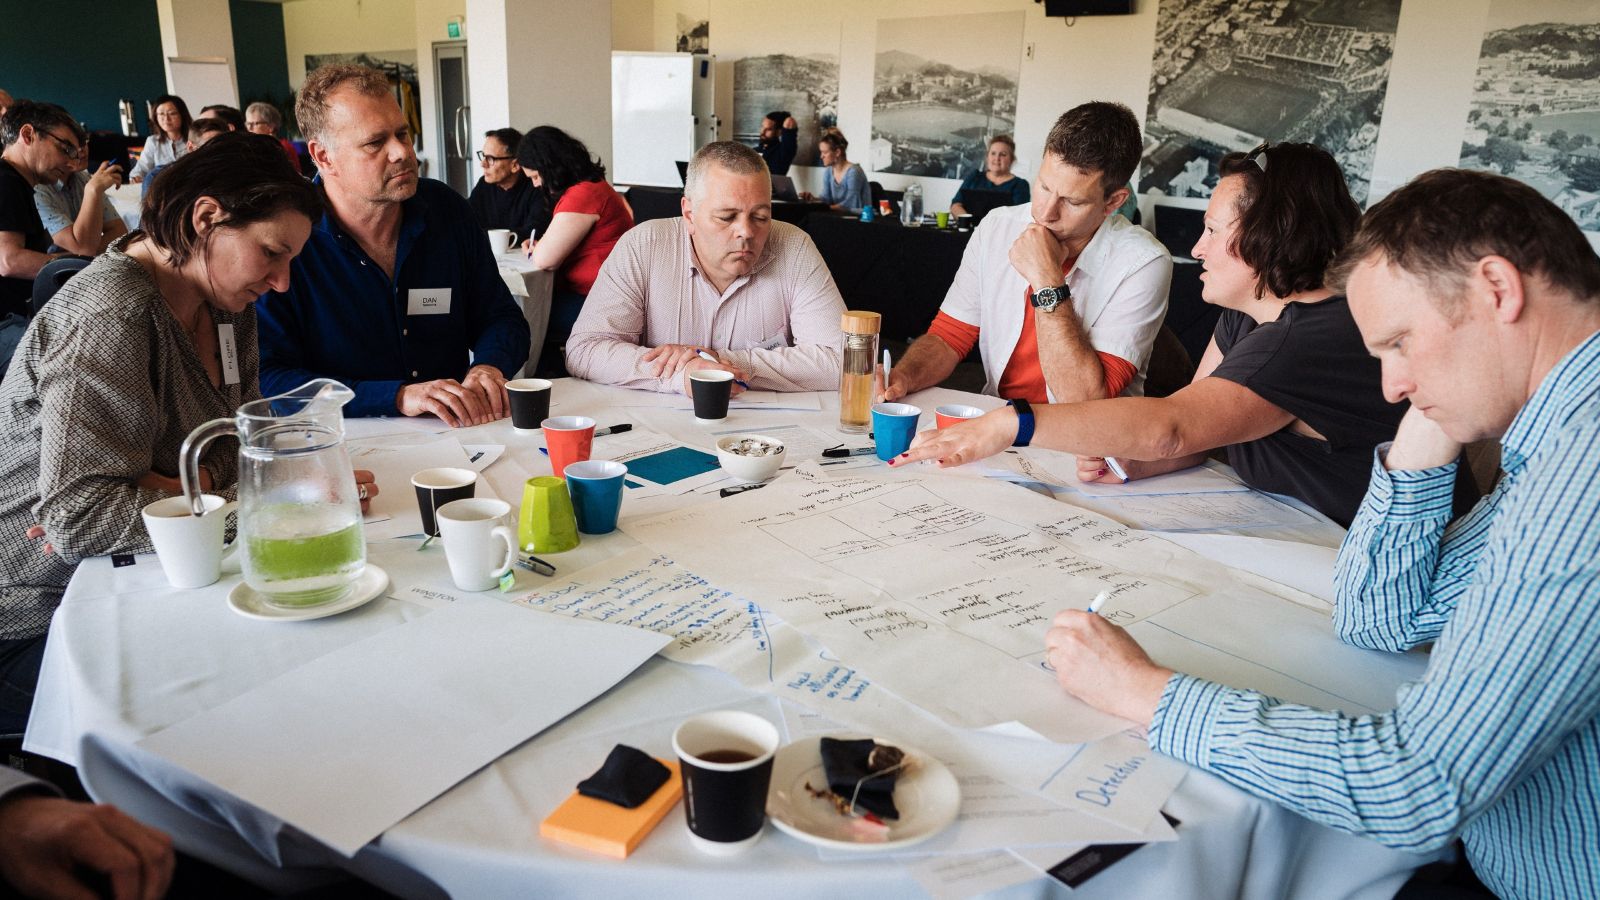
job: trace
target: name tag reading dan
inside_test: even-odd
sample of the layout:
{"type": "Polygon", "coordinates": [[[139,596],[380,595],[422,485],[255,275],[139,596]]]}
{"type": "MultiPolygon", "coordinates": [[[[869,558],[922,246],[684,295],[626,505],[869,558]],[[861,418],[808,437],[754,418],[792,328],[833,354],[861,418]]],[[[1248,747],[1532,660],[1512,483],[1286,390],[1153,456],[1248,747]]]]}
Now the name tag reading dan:
{"type": "Polygon", "coordinates": [[[450,313],[451,301],[451,288],[431,288],[429,289],[408,289],[408,315],[441,315],[450,313]]]}
{"type": "Polygon", "coordinates": [[[241,379],[234,332],[234,326],[230,324],[218,324],[218,339],[220,358],[223,377],[225,384],[232,385],[239,384],[241,379]]]}

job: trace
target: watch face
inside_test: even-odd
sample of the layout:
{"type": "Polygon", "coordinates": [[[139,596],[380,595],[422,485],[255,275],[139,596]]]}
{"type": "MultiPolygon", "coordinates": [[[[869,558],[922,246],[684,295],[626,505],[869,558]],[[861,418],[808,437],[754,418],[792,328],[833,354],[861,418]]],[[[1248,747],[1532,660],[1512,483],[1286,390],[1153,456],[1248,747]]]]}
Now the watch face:
{"type": "Polygon", "coordinates": [[[1039,291],[1032,296],[1032,305],[1036,308],[1046,312],[1052,311],[1061,302],[1057,289],[1053,288],[1046,288],[1039,291]]]}

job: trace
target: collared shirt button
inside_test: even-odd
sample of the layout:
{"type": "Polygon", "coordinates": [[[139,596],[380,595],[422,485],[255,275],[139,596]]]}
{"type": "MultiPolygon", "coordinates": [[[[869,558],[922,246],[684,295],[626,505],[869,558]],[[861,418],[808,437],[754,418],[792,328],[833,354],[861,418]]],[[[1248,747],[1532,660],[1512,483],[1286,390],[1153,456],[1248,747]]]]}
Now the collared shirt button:
{"type": "Polygon", "coordinates": [[[408,336],[408,329],[403,329],[402,332],[402,336],[408,336]]]}
{"type": "Polygon", "coordinates": [[[419,371],[414,369],[412,375],[415,379],[415,377],[419,377],[419,371]]]}

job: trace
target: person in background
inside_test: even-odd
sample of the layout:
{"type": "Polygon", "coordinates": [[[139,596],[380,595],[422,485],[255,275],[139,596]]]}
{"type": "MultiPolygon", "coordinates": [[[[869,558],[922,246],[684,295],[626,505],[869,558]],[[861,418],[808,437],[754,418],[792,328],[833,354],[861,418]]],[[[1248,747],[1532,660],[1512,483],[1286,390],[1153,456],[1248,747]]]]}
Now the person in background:
{"type": "Polygon", "coordinates": [[[138,159],[129,175],[129,182],[140,183],[154,171],[173,162],[188,152],[188,134],[192,119],[183,99],[172,95],[163,95],[155,99],[149,124],[150,134],[138,159]]]}
{"type": "Polygon", "coordinates": [[[648,221],[626,233],[605,263],[568,341],[567,364],[573,375],[600,383],[645,390],[689,392],[688,373],[705,367],[731,371],[755,389],[786,391],[836,390],[840,371],[840,321],[845,306],[824,262],[810,238],[796,226],[771,220],[771,176],[759,155],[745,144],[728,141],[707,144],[689,161],[681,217],[648,221]],[[715,354],[716,363],[701,357],[701,351],[715,354]]]}
{"type": "Polygon", "coordinates": [[[985,165],[969,174],[953,197],[950,209],[951,216],[965,215],[967,211],[961,202],[964,192],[979,190],[1011,194],[1008,206],[1030,202],[1030,187],[1027,181],[1011,172],[1015,158],[1015,143],[1011,135],[1001,134],[991,138],[987,146],[985,165]]]}
{"type": "MultiPolygon", "coordinates": [[[[861,166],[850,162],[846,155],[848,141],[838,129],[828,129],[819,139],[819,154],[824,167],[822,194],[816,199],[829,204],[836,211],[854,213],[870,202],[871,194],[869,183],[861,166]]],[[[808,193],[802,197],[807,200],[815,199],[808,193]]]]}
{"type": "Polygon", "coordinates": [[[0,116],[4,116],[6,112],[16,101],[11,94],[3,89],[0,89],[0,116]]]}
{"type": "Polygon", "coordinates": [[[53,786],[12,769],[0,767],[0,836],[0,889],[8,888],[25,898],[90,897],[108,895],[123,898],[157,898],[165,896],[174,874],[175,856],[170,836],[133,819],[112,806],[74,802],[60,797],[53,786]],[[97,893],[97,888],[109,888],[109,894],[97,893]]]}
{"type": "MultiPolygon", "coordinates": [[[[179,493],[179,449],[192,429],[214,418],[231,418],[241,404],[259,398],[254,301],[265,289],[288,287],[290,261],[301,249],[321,208],[314,188],[290,168],[275,146],[245,135],[226,134],[214,140],[203,152],[180,158],[153,183],[144,207],[143,228],[120,239],[64,285],[31,321],[0,386],[0,733],[21,732],[27,720],[50,621],[77,564],[88,557],[152,551],[139,511],[150,503],[179,493]]],[[[201,484],[204,489],[227,494],[237,477],[237,450],[218,444],[201,458],[201,484]]]]}
{"type": "Polygon", "coordinates": [[[757,149],[772,175],[787,175],[798,148],[798,126],[796,120],[787,111],[775,111],[767,114],[762,121],[757,149]]]}
{"type": "Polygon", "coordinates": [[[277,134],[282,125],[283,116],[276,106],[270,103],[257,101],[250,104],[245,113],[244,130],[274,139],[280,146],[297,172],[301,172],[300,154],[292,141],[277,134]]]}
{"type": "Polygon", "coordinates": [[[200,117],[194,121],[189,130],[188,148],[191,153],[216,136],[232,132],[227,123],[217,117],[200,117]]]}
{"type": "Polygon", "coordinates": [[[1328,275],[1333,290],[1343,290],[1367,348],[1380,362],[1386,396],[1411,402],[1394,439],[1371,454],[1369,488],[1336,560],[1333,624],[1342,641],[1368,650],[1399,653],[1430,645],[1425,673],[1398,689],[1393,710],[1359,716],[1297,704],[1176,672],[1155,663],[1124,629],[1080,610],[1059,613],[1046,637],[1047,655],[1062,688],[1095,708],[1147,728],[1148,745],[1314,821],[1406,851],[1433,852],[1459,841],[1465,852],[1443,884],[1421,884],[1421,874],[1396,897],[1574,898],[1595,896],[1600,874],[1600,792],[1595,789],[1600,749],[1600,463],[1600,260],[1573,219],[1533,187],[1497,174],[1443,168],[1423,174],[1374,205],[1328,275]],[[1494,489],[1463,518],[1452,516],[1452,488],[1464,444],[1497,438],[1504,472],[1494,489]]]}
{"type": "Polygon", "coordinates": [[[0,121],[0,243],[0,322],[6,323],[0,331],[0,359],[7,358],[31,309],[33,278],[54,258],[49,252],[51,237],[41,220],[34,198],[36,185],[55,183],[69,178],[84,150],[78,139],[80,128],[67,110],[53,104],[17,100],[0,121]]]}
{"type": "MultiPolygon", "coordinates": [[[[127,227],[107,195],[111,189],[121,184],[122,168],[104,161],[92,176],[87,173],[87,153],[79,153],[72,161],[71,172],[66,179],[34,185],[34,199],[42,224],[51,235],[52,251],[95,257],[113,240],[127,233],[127,227]]],[[[87,135],[80,126],[74,129],[81,145],[86,145],[87,135]]]]}
{"type": "Polygon", "coordinates": [[[605,181],[605,169],[582,142],[553,126],[536,126],[518,142],[517,164],[553,213],[544,235],[523,244],[536,268],[555,270],[555,285],[548,328],[538,367],[540,375],[560,377],[566,374],[563,356],[567,339],[602,266],[623,233],[633,227],[633,216],[616,191],[605,181]]]}
{"type": "Polygon", "coordinates": [[[550,212],[543,194],[524,173],[518,164],[516,154],[523,135],[519,130],[507,127],[486,132],[481,149],[477,153],[482,175],[470,192],[468,201],[482,229],[505,229],[514,232],[520,241],[526,241],[544,232],[550,222],[550,212]]]}
{"type": "MultiPolygon", "coordinates": [[[[1120,398],[1034,408],[1032,445],[1079,454],[1078,477],[1085,482],[1121,483],[1103,459],[1111,455],[1134,480],[1198,465],[1215,448],[1225,448],[1229,463],[1250,486],[1299,498],[1343,526],[1349,526],[1367,489],[1373,447],[1392,438],[1406,408],[1384,399],[1379,363],[1367,353],[1346,299],[1326,285],[1326,268],[1354,233],[1360,212],[1332,155],[1310,144],[1281,144],[1226,156],[1218,163],[1221,176],[1204,216],[1204,229],[1191,254],[1202,263],[1202,298],[1224,309],[1191,384],[1166,398],[1120,398]]],[[[936,458],[952,465],[999,452],[1015,442],[1022,413],[1009,407],[940,434],[921,436],[905,460],[936,458]]]]}
{"type": "Polygon", "coordinates": [[[975,346],[979,348],[987,379],[982,392],[1029,403],[1072,402],[1143,392],[1144,372],[1166,309],[1171,273],[1171,256],[1151,234],[1114,214],[1126,197],[1125,185],[1140,160],[1142,141],[1136,117],[1122,104],[1092,101],[1064,112],[1049,132],[1030,205],[997,208],[979,224],[966,247],[958,272],[930,329],[909,348],[878,397],[892,401],[942,382],[975,346]]]}
{"type": "Polygon", "coordinates": [[[200,112],[200,117],[210,117],[219,119],[226,124],[228,131],[240,131],[247,130],[247,121],[245,115],[236,108],[226,105],[214,104],[203,108],[200,112]]]}
{"type": "Polygon", "coordinates": [[[260,302],[262,390],[268,394],[283,393],[319,376],[337,379],[352,388],[356,397],[344,408],[347,416],[436,415],[449,427],[481,424],[509,415],[505,381],[525,365],[529,356],[529,326],[498,270],[494,256],[465,199],[441,181],[419,178],[411,128],[383,72],[360,65],[327,65],[309,74],[297,99],[296,117],[315,165],[326,208],[300,258],[293,263],[288,287],[277,287],[260,302]]]}

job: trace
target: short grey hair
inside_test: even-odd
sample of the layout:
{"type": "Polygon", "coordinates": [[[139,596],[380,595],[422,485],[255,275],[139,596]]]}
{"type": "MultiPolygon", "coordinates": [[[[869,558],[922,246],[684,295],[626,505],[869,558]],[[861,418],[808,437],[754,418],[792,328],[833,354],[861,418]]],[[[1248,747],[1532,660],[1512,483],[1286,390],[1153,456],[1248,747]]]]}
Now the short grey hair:
{"type": "MultiPolygon", "coordinates": [[[[718,141],[706,145],[697,151],[688,165],[685,177],[685,195],[692,202],[701,197],[701,191],[706,173],[713,165],[738,175],[768,174],[767,164],[755,150],[744,144],[733,141],[718,141]]],[[[767,185],[770,192],[770,177],[767,185]]]]}
{"type": "Polygon", "coordinates": [[[276,106],[270,103],[258,101],[250,104],[247,108],[246,113],[247,117],[253,115],[259,117],[267,123],[275,130],[282,126],[282,115],[276,106]]]}

